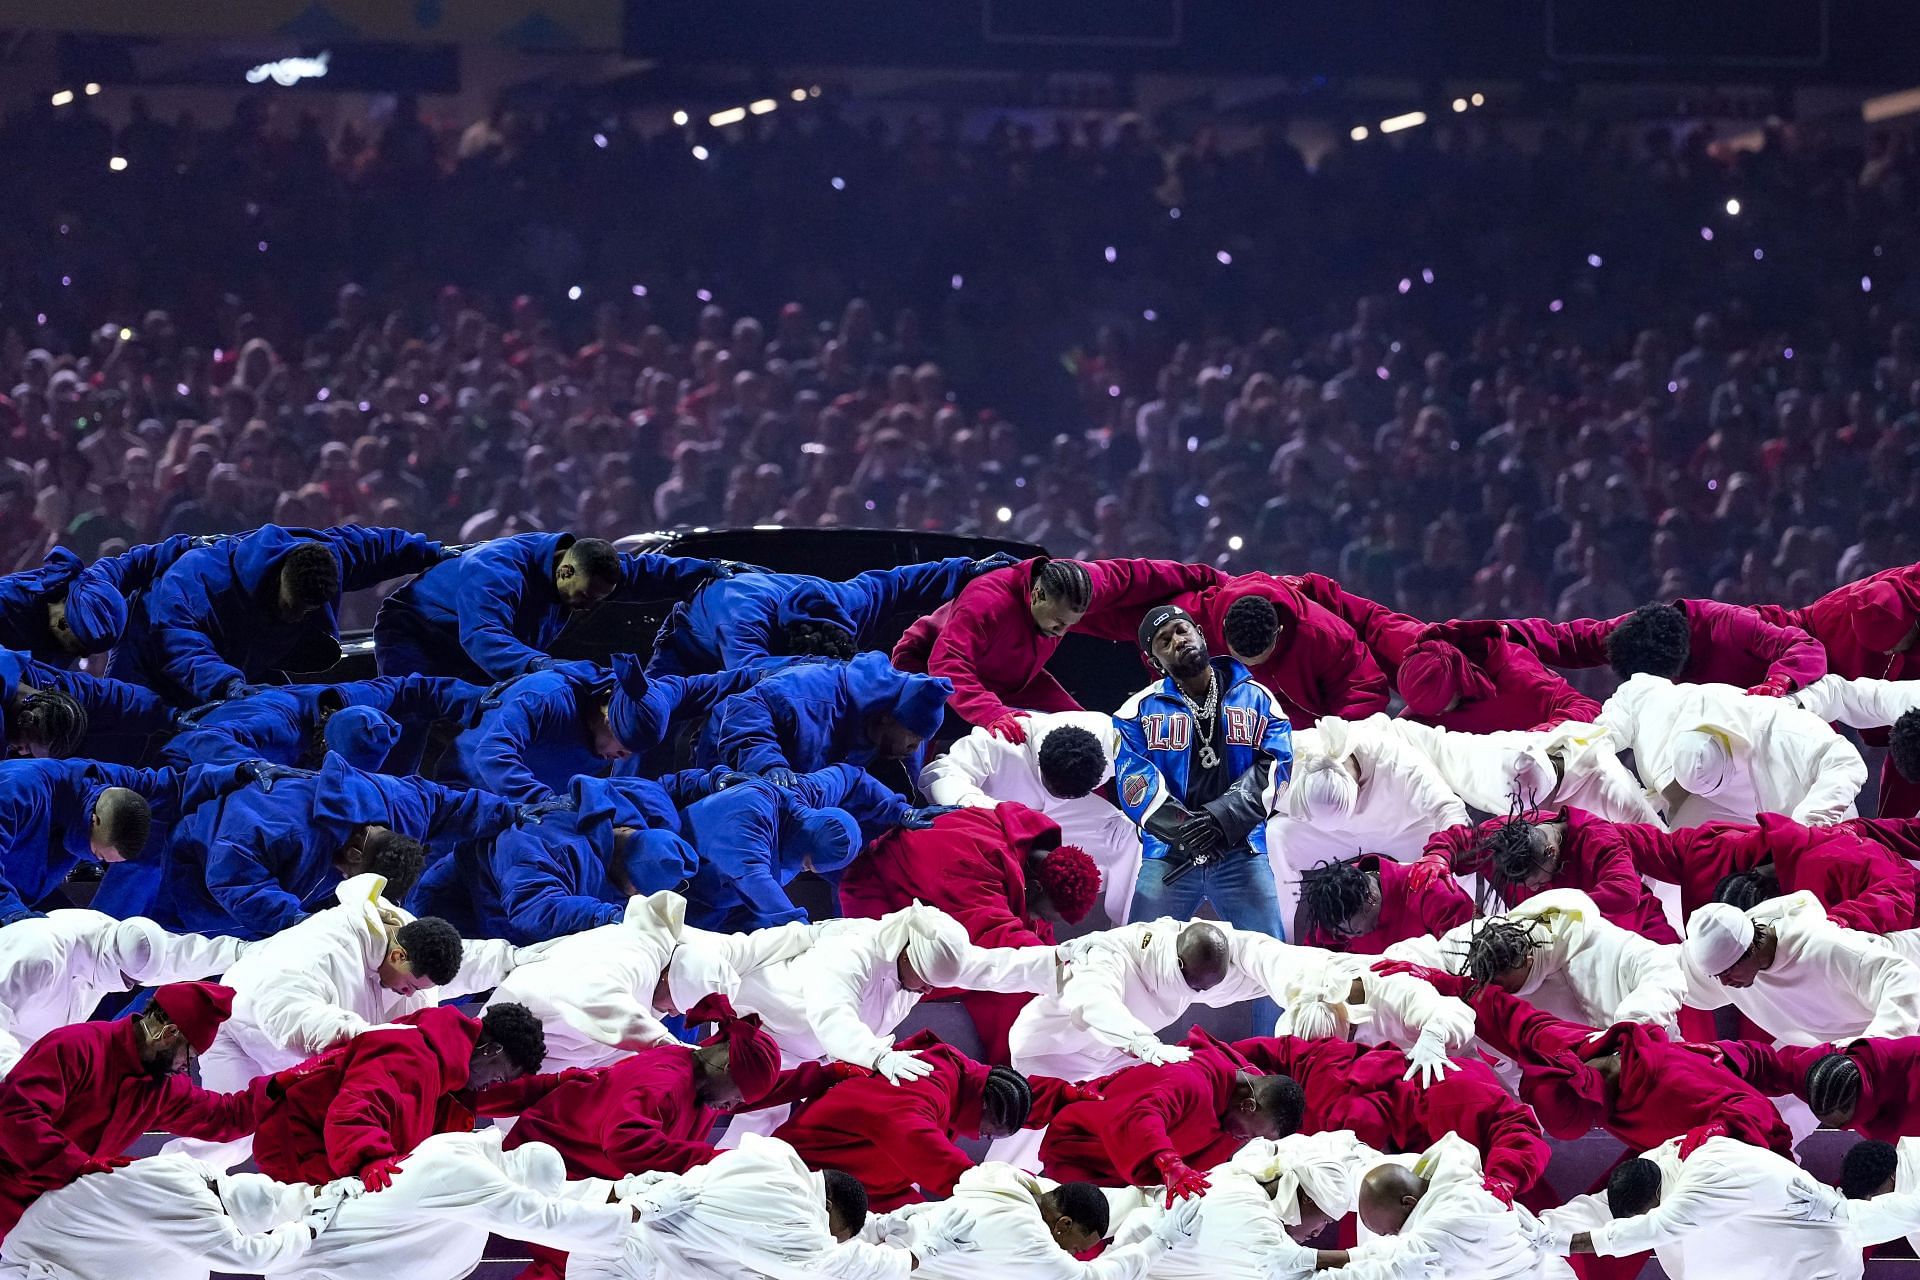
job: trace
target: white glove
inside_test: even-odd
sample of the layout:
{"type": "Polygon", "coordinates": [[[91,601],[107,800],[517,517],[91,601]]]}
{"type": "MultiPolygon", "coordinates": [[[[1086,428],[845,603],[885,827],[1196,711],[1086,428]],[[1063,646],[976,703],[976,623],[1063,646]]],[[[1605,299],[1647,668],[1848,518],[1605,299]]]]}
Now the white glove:
{"type": "Polygon", "coordinates": [[[895,1085],[924,1078],[932,1074],[935,1067],[911,1051],[890,1050],[881,1054],[874,1064],[873,1070],[895,1085]]]}
{"type": "Polygon", "coordinates": [[[614,1193],[617,1199],[626,1200],[637,1197],[659,1183],[680,1176],[664,1170],[651,1170],[624,1176],[615,1182],[614,1193]]]}
{"type": "Polygon", "coordinates": [[[1173,1207],[1162,1213],[1151,1229],[1150,1237],[1164,1250],[1170,1250],[1178,1243],[1196,1233],[1202,1202],[1202,1197],[1194,1196],[1178,1200],[1173,1207]]]}
{"type": "Polygon", "coordinates": [[[698,1193],[685,1179],[676,1177],[659,1181],[626,1201],[637,1213],[639,1221],[647,1223],[664,1223],[690,1212],[698,1205],[698,1193]]]}
{"type": "Polygon", "coordinates": [[[917,1217],[910,1251],[922,1261],[953,1252],[968,1252],[979,1248],[973,1237],[973,1220],[960,1206],[949,1204],[937,1210],[917,1217]]]}
{"type": "Polygon", "coordinates": [[[368,1193],[357,1175],[334,1180],[321,1186],[314,1191],[307,1211],[303,1218],[303,1224],[309,1228],[311,1234],[315,1236],[330,1227],[341,1207],[348,1202],[368,1193]]]}
{"type": "Polygon", "coordinates": [[[1522,1235],[1529,1246],[1542,1256],[1567,1256],[1571,1249],[1572,1230],[1558,1227],[1530,1212],[1520,1211],[1517,1215],[1522,1235]]]}
{"type": "Polygon", "coordinates": [[[1317,1251],[1300,1245],[1288,1239],[1267,1254],[1261,1262],[1263,1280],[1307,1280],[1317,1269],[1317,1251]]]}
{"type": "Polygon", "coordinates": [[[1430,1029],[1423,1029],[1406,1056],[1410,1065],[1402,1081],[1411,1081],[1417,1077],[1422,1088],[1428,1087],[1442,1079],[1451,1071],[1457,1069],[1447,1054],[1441,1037],[1430,1029]]]}
{"type": "Polygon", "coordinates": [[[1181,1046],[1166,1044],[1156,1039],[1140,1036],[1128,1044],[1127,1051],[1142,1062],[1151,1065],[1166,1065],[1184,1062],[1192,1058],[1191,1050],[1181,1046]]]}
{"type": "Polygon", "coordinates": [[[1811,1223],[1824,1223],[1849,1219],[1848,1207],[1844,1195],[1832,1186],[1803,1177],[1796,1177],[1789,1183],[1788,1216],[1811,1223]]]}

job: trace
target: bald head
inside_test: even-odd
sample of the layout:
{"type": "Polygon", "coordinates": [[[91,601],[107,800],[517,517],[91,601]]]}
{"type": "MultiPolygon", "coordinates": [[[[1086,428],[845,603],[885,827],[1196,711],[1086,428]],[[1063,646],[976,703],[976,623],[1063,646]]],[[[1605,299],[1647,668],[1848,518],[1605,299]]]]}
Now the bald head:
{"type": "Polygon", "coordinates": [[[1428,1189],[1428,1184],[1403,1165],[1388,1163],[1376,1167],[1363,1176],[1358,1199],[1358,1213],[1361,1221],[1370,1231],[1380,1235],[1393,1235],[1399,1232],[1428,1189]]]}
{"type": "Polygon", "coordinates": [[[1187,985],[1194,991],[1205,991],[1219,984],[1227,975],[1229,952],[1226,936],[1217,926],[1203,923],[1192,923],[1185,927],[1178,936],[1177,953],[1180,970],[1187,985]]]}

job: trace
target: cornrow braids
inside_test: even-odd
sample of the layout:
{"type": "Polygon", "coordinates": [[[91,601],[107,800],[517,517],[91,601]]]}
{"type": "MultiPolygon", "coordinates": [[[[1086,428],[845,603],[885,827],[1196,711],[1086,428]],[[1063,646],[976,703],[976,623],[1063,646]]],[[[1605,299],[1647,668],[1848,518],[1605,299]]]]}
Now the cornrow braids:
{"type": "Polygon", "coordinates": [[[1731,905],[1742,911],[1748,910],[1765,900],[1780,896],[1781,886],[1775,876],[1759,868],[1742,872],[1734,872],[1721,879],[1715,886],[1713,901],[1731,905]]]}
{"type": "Polygon", "coordinates": [[[1534,921],[1506,919],[1496,917],[1485,922],[1472,936],[1465,959],[1464,972],[1477,988],[1493,984],[1498,977],[1526,963],[1541,942],[1533,936],[1534,921]]]}
{"type": "Polygon", "coordinates": [[[1031,1086],[1025,1076],[1007,1066],[995,1065],[990,1069],[983,1086],[983,1113],[999,1128],[1011,1133],[1024,1127],[1031,1111],[1033,1099],[1031,1086]]]}
{"type": "Polygon", "coordinates": [[[1089,568],[1083,562],[1061,559],[1051,559],[1037,563],[1032,580],[1050,598],[1077,612],[1085,612],[1091,604],[1092,582],[1089,568]]]}
{"type": "Polygon", "coordinates": [[[1808,1070],[1805,1079],[1806,1100],[1810,1109],[1819,1117],[1850,1112],[1857,1106],[1862,1088],[1862,1080],[1858,1064],[1854,1059],[1842,1053],[1828,1053],[1816,1060],[1808,1070]]]}
{"type": "Polygon", "coordinates": [[[1308,936],[1321,934],[1344,938],[1350,936],[1343,926],[1365,908],[1372,880],[1356,858],[1323,862],[1303,872],[1300,880],[1299,917],[1302,933],[1308,936]]]}

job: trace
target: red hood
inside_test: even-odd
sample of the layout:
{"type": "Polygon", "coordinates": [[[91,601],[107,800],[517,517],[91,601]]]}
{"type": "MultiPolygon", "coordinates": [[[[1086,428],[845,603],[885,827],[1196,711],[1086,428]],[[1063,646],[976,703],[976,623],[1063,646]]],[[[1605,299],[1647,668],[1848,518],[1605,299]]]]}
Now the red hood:
{"type": "Polygon", "coordinates": [[[1061,829],[1055,821],[1038,811],[1016,802],[1004,802],[995,806],[993,814],[1009,843],[1022,855],[1035,851],[1048,852],[1059,847],[1063,839],[1061,829]]]}
{"type": "Polygon", "coordinates": [[[443,1092],[454,1092],[464,1087],[469,1077],[473,1051],[482,1031],[481,1022],[453,1007],[433,1007],[394,1020],[399,1023],[418,1027],[441,1067],[443,1092]]]}

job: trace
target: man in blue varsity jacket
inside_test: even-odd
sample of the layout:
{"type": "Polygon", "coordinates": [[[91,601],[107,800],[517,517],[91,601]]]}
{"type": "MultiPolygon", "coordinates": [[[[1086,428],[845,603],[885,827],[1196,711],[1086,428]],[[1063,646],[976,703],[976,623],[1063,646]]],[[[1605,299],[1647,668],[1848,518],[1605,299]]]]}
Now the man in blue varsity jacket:
{"type": "Polygon", "coordinates": [[[1174,604],[1150,609],[1137,632],[1141,647],[1167,677],[1134,695],[1115,716],[1121,742],[1114,769],[1120,807],[1143,831],[1143,859],[1130,919],[1192,919],[1202,901],[1211,901],[1219,915],[1234,926],[1284,937],[1273,874],[1266,853],[1266,825],[1276,792],[1290,779],[1293,761],[1290,724],[1273,695],[1234,660],[1210,657],[1205,639],[1191,615],[1174,604]]]}

